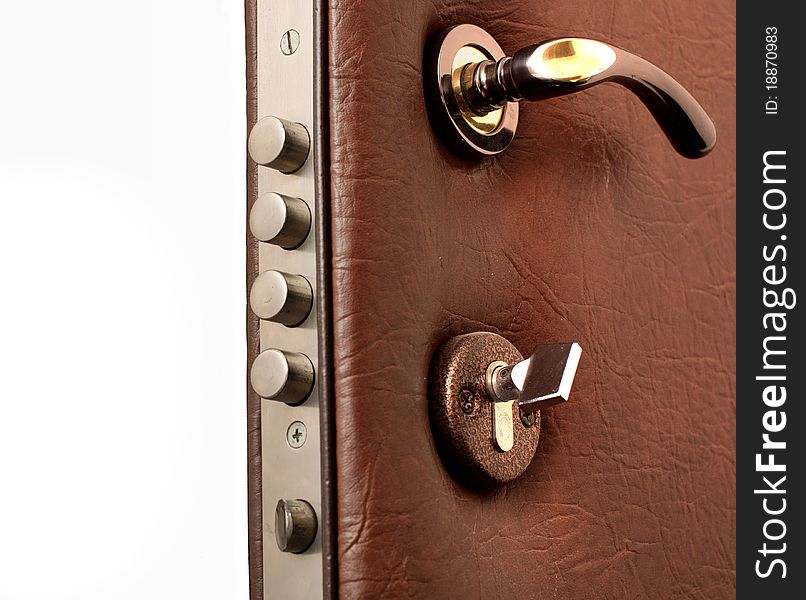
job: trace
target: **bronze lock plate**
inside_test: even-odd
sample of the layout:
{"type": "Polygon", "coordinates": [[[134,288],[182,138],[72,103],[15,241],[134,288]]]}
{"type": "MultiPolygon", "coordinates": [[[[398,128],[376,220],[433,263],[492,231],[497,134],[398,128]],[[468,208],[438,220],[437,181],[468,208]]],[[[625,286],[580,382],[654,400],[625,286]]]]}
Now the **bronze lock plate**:
{"type": "Polygon", "coordinates": [[[478,332],[450,338],[439,350],[432,361],[429,385],[429,408],[432,431],[443,463],[454,478],[469,487],[492,487],[511,481],[521,475],[531,462],[536,452],[540,433],[540,411],[522,416],[516,403],[510,410],[513,437],[511,450],[503,451],[496,445],[494,430],[494,412],[497,404],[489,394],[486,381],[488,366],[499,360],[512,365],[523,360],[523,356],[509,341],[494,333],[478,332]]]}

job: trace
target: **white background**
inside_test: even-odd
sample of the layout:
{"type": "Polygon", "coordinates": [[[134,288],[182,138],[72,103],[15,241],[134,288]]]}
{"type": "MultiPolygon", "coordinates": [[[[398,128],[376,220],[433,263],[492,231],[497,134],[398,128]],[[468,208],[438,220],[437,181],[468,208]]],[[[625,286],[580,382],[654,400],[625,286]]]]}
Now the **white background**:
{"type": "Polygon", "coordinates": [[[247,595],[244,286],[244,30],[242,0],[0,0],[0,600],[245,599],[247,595]]]}

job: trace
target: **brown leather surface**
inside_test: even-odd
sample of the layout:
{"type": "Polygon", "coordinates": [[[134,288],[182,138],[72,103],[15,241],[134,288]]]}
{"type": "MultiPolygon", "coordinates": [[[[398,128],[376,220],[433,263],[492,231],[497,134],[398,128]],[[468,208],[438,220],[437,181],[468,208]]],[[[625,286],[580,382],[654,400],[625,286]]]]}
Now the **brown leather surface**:
{"type": "Polygon", "coordinates": [[[349,600],[387,598],[491,599],[496,598],[728,598],[734,596],[734,349],[734,164],[735,160],[734,3],[727,0],[615,0],[606,3],[550,0],[334,0],[329,13],[333,239],[333,279],[340,596],[349,600]],[[721,138],[713,155],[695,162],[677,156],[640,102],[619,86],[602,86],[578,95],[523,107],[516,141],[502,156],[473,164],[456,159],[440,145],[427,121],[422,94],[422,53],[427,38],[443,27],[465,22],[486,27],[508,52],[549,37],[577,35],[603,39],[645,56],[679,79],[712,115],[721,138]],[[585,352],[570,403],[545,413],[537,457],[521,478],[497,491],[481,493],[462,488],[448,476],[437,454],[429,426],[426,395],[429,360],[440,344],[452,335],[476,330],[500,332],[526,355],[540,342],[579,340],[585,352]]]}

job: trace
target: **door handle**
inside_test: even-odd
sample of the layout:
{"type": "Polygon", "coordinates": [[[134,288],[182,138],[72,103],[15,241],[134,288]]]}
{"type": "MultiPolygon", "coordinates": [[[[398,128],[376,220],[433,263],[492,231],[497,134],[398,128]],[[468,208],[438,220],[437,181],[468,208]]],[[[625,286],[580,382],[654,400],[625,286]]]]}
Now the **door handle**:
{"type": "Polygon", "coordinates": [[[444,32],[432,47],[426,77],[427,92],[435,123],[451,146],[463,154],[490,155],[502,152],[514,137],[518,116],[518,101],[538,101],[575,93],[602,83],[618,83],[635,93],[649,110],[675,149],[686,158],[701,158],[712,150],[716,142],[716,131],[712,121],[702,107],[682,85],[659,67],[636,55],[601,41],[570,37],[554,39],[520,49],[511,56],[506,56],[492,37],[483,30],[473,25],[461,25],[444,32]]]}

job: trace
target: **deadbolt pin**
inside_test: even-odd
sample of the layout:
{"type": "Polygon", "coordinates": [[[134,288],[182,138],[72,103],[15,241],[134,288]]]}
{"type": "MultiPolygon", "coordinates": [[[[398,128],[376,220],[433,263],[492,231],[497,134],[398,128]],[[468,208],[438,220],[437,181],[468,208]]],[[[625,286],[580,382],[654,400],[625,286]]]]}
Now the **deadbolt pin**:
{"type": "Polygon", "coordinates": [[[486,388],[488,393],[493,400],[497,402],[507,402],[515,400],[519,397],[520,391],[512,380],[512,371],[509,365],[502,361],[495,361],[487,367],[485,379],[486,388]]]}

